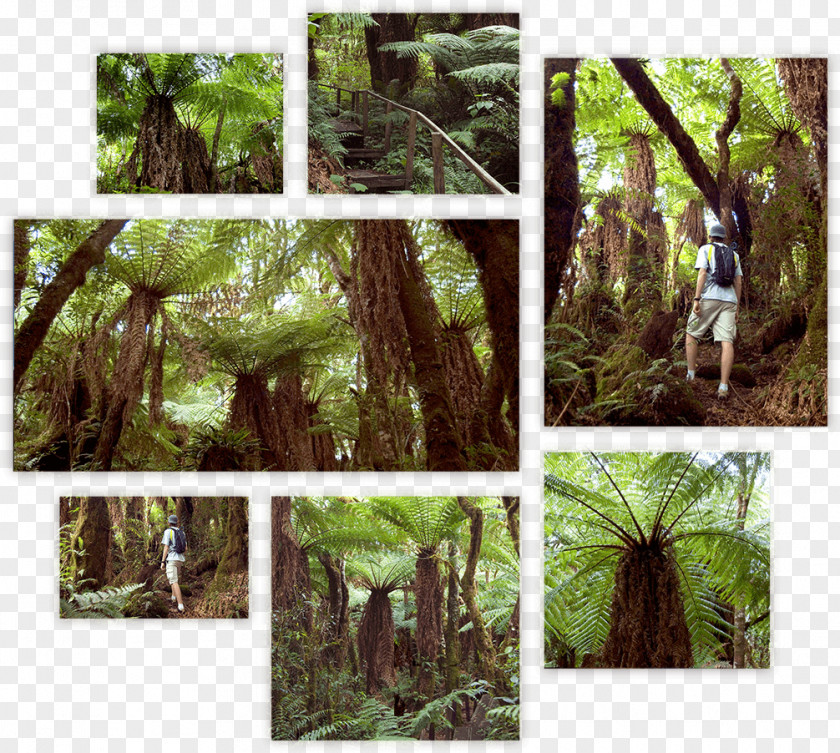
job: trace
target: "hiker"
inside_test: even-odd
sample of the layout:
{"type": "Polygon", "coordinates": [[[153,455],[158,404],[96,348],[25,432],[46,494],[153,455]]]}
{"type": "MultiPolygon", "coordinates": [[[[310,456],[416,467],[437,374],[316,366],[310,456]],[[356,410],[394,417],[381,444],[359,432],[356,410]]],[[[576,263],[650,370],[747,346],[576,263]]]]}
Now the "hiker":
{"type": "Polygon", "coordinates": [[[687,381],[695,378],[699,340],[711,326],[715,341],[721,343],[720,383],[717,392],[718,399],[726,399],[729,395],[729,381],[734,360],[734,343],[736,335],[736,324],[743,279],[738,255],[725,244],[726,230],[720,223],[714,223],[709,230],[711,242],[699,248],[695,265],[698,275],[692,309],[686,328],[686,339],[687,381]]]}
{"type": "Polygon", "coordinates": [[[162,540],[163,550],[161,565],[161,569],[165,568],[167,577],[172,588],[171,600],[178,603],[178,610],[184,612],[184,607],[182,595],[179,584],[181,572],[185,561],[186,539],[184,532],[178,526],[178,517],[170,514],[168,521],[170,526],[164,531],[162,540]]]}

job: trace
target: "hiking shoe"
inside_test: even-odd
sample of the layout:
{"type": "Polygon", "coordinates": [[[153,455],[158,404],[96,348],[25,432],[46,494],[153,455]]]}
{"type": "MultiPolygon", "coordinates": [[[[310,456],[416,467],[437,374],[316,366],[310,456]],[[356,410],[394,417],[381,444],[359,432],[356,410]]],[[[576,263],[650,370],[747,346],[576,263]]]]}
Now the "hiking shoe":
{"type": "Polygon", "coordinates": [[[184,605],[182,604],[178,604],[178,610],[182,613],[185,609],[184,605]]]}
{"type": "Polygon", "coordinates": [[[723,390],[718,388],[717,395],[718,400],[728,400],[730,393],[730,389],[723,390]]]}
{"type": "Polygon", "coordinates": [[[685,379],[687,382],[694,381],[695,379],[695,375],[687,373],[685,379]]]}
{"type": "Polygon", "coordinates": [[[174,603],[177,601],[176,597],[173,595],[171,595],[171,602],[174,603]]]}

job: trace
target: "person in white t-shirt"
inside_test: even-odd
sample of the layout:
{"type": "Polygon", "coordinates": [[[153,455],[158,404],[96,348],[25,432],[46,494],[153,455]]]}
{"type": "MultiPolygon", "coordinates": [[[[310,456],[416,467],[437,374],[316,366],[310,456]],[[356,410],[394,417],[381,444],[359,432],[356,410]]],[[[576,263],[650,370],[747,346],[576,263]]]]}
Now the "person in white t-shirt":
{"type": "Polygon", "coordinates": [[[736,325],[743,278],[738,255],[735,253],[735,277],[732,286],[720,286],[712,279],[715,268],[715,242],[726,243],[726,229],[720,224],[716,223],[711,226],[709,233],[712,243],[702,246],[698,251],[695,267],[698,271],[698,276],[692,310],[686,327],[686,342],[687,380],[694,380],[697,361],[698,341],[711,326],[715,342],[721,342],[720,382],[717,395],[721,400],[729,397],[729,381],[734,361],[734,343],[736,335],[736,325]]]}
{"type": "Polygon", "coordinates": [[[183,599],[179,584],[180,577],[185,559],[184,554],[177,551],[176,540],[181,537],[185,546],[186,541],[185,536],[178,526],[178,519],[176,515],[170,515],[168,521],[170,526],[164,532],[162,540],[163,550],[161,569],[165,568],[167,577],[172,589],[172,594],[171,598],[173,602],[177,600],[179,611],[183,612],[185,608],[183,603],[183,599]]]}

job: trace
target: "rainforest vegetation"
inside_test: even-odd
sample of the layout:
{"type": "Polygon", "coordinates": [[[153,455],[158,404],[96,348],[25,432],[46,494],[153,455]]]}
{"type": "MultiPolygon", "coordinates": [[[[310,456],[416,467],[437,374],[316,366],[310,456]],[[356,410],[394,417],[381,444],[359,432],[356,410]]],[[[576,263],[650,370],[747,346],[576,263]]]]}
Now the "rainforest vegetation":
{"type": "Polygon", "coordinates": [[[330,193],[363,192],[448,193],[467,194],[519,192],[519,14],[404,14],[372,13],[336,14],[315,13],[309,15],[309,190],[330,193]],[[474,163],[472,167],[457,156],[459,146],[474,163]],[[397,109],[373,94],[420,113],[397,109]],[[477,177],[482,170],[491,178],[491,182],[477,177]]]}
{"type": "Polygon", "coordinates": [[[519,498],[302,498],[274,497],[272,503],[272,738],[276,740],[422,739],[426,740],[519,739],[519,498]]]}
{"type": "Polygon", "coordinates": [[[514,221],[435,221],[131,220],[16,220],[14,231],[15,272],[14,449],[17,470],[456,470],[512,470],[518,468],[518,223],[514,221]]]}
{"type": "Polygon", "coordinates": [[[827,412],[827,59],[567,59],[547,60],[545,68],[545,420],[548,425],[826,425],[827,412]],[[717,345],[701,343],[697,381],[685,383],[684,333],[697,279],[695,260],[712,221],[721,223],[737,246],[744,277],[731,386],[735,396],[722,405],[715,397],[721,356],[717,345]]]}
{"type": "Polygon", "coordinates": [[[101,54],[97,59],[97,193],[283,193],[283,58],[277,54],[118,54],[101,54]]]}
{"type": "Polygon", "coordinates": [[[249,594],[248,567],[248,499],[241,497],[62,497],[59,502],[59,577],[60,617],[68,618],[231,618],[248,616],[249,594]],[[171,598],[171,587],[161,563],[163,550],[162,540],[171,514],[176,514],[187,541],[184,566],[178,579],[186,610],[179,612],[171,598]]]}
{"type": "Polygon", "coordinates": [[[558,453],[545,456],[545,654],[547,666],[565,668],[768,667],[770,659],[770,590],[769,453],[558,453]]]}

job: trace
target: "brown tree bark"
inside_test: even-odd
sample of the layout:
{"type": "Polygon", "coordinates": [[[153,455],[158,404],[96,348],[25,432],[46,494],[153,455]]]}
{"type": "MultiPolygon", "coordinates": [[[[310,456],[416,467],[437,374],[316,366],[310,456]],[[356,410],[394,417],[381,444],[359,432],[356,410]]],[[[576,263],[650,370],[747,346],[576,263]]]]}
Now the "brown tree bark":
{"type": "Polygon", "coordinates": [[[94,453],[92,466],[96,470],[109,471],[125,424],[130,421],[143,393],[143,383],[148,351],[147,346],[147,330],[160,303],[160,298],[146,291],[133,292],[127,305],[128,321],[120,342],[119,352],[107,393],[105,414],[94,453]]]}
{"type": "Polygon", "coordinates": [[[578,59],[574,58],[546,59],[544,73],[544,139],[545,143],[544,226],[544,321],[548,322],[566,275],[566,271],[571,261],[581,218],[577,157],[574,150],[575,116],[575,79],[578,59]],[[559,107],[551,102],[551,81],[556,74],[566,74],[569,80],[561,87],[564,97],[563,104],[559,107]]]}
{"type": "MultiPolygon", "coordinates": [[[[289,610],[295,607],[299,600],[309,601],[311,597],[311,585],[308,558],[306,552],[302,549],[292,526],[291,515],[291,497],[272,497],[272,591],[272,610],[289,610]]],[[[306,623],[311,625],[311,610],[307,609],[306,623]]]]}
{"type": "Polygon", "coordinates": [[[730,97],[727,111],[724,121],[716,132],[715,137],[718,148],[719,160],[717,183],[720,194],[720,219],[727,231],[729,242],[739,239],[738,229],[733,214],[733,206],[729,172],[730,160],[729,137],[740,119],[740,103],[742,95],[742,83],[728,59],[722,57],[721,64],[730,81],[730,97]]]}
{"type": "Polygon", "coordinates": [[[72,293],[85,282],[87,272],[94,266],[104,263],[106,249],[129,220],[106,220],[86,239],[70,255],[54,278],[46,287],[32,311],[15,335],[14,372],[14,392],[19,389],[21,380],[26,372],[37,349],[43,341],[53,321],[72,293]]]}
{"type": "Polygon", "coordinates": [[[325,570],[328,582],[328,601],[329,613],[325,636],[327,645],[322,655],[322,660],[339,669],[343,668],[347,657],[349,624],[349,591],[344,572],[344,562],[338,558],[326,553],[320,553],[317,558],[325,570]]]}
{"type": "Polygon", "coordinates": [[[74,554],[71,569],[74,579],[91,579],[89,586],[90,590],[101,590],[107,583],[106,577],[111,539],[111,523],[107,501],[105,497],[81,497],[75,532],[73,537],[72,546],[74,552],[82,550],[83,554],[74,554]]]}
{"type": "Polygon", "coordinates": [[[378,26],[370,26],[365,29],[365,38],[371,77],[371,88],[376,91],[381,91],[393,80],[397,80],[402,88],[412,89],[417,76],[417,59],[409,57],[398,58],[396,52],[380,52],[378,48],[387,43],[401,41],[414,41],[418,14],[390,13],[373,13],[372,17],[378,26]]]}
{"type": "Polygon", "coordinates": [[[415,591],[417,610],[417,618],[416,641],[419,665],[418,680],[418,691],[421,697],[429,700],[434,696],[435,684],[435,668],[441,646],[443,636],[442,613],[444,594],[437,562],[437,550],[430,547],[419,550],[416,562],[415,591]]]}
{"type": "MultiPolygon", "coordinates": [[[[498,362],[499,372],[509,407],[507,416],[514,431],[515,445],[518,445],[519,405],[519,222],[510,220],[449,220],[446,224],[473,257],[479,272],[479,280],[482,290],[494,357],[498,362]]],[[[496,415],[488,414],[488,420],[491,427],[495,418],[502,415],[496,411],[496,415]]]]}
{"type": "MultiPolygon", "coordinates": [[[[463,441],[459,433],[443,365],[437,345],[435,331],[420,287],[415,279],[407,253],[414,241],[404,220],[378,221],[373,231],[387,234],[387,241],[397,252],[400,262],[396,266],[399,302],[406,328],[425,431],[427,470],[468,470],[463,451],[463,441]]],[[[372,221],[360,220],[358,226],[372,221]]]]}
{"type": "Polygon", "coordinates": [[[242,572],[248,572],[248,522],[245,497],[228,497],[228,518],[226,526],[226,545],[221,556],[220,562],[215,575],[215,580],[219,580],[231,575],[242,572]]]}

